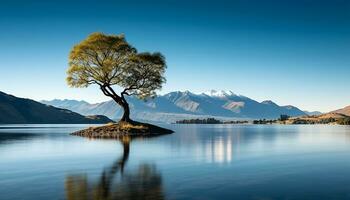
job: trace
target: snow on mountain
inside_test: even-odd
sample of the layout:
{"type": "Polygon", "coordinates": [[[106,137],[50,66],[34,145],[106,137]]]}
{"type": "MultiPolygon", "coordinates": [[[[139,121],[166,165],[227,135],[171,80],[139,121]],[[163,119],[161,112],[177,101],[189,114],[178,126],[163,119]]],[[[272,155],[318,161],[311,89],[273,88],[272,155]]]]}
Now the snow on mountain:
{"type": "Polygon", "coordinates": [[[213,97],[222,97],[235,96],[235,92],[234,94],[232,91],[228,91],[220,90],[221,91],[214,90],[210,90],[208,91],[202,93],[202,94],[213,97]]]}
{"type": "Polygon", "coordinates": [[[278,106],[276,103],[270,100],[266,100],[261,102],[263,104],[269,105],[278,106]]]}

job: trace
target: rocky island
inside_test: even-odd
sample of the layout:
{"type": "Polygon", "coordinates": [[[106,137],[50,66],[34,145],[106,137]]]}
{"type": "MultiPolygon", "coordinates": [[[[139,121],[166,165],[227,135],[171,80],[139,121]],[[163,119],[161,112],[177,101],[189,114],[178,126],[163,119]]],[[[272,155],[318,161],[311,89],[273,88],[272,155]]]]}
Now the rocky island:
{"type": "Polygon", "coordinates": [[[145,123],[137,122],[127,123],[129,122],[119,122],[117,123],[110,123],[104,126],[92,127],[72,133],[71,135],[81,136],[91,138],[104,138],[121,139],[124,137],[149,137],[173,133],[173,131],[168,129],[163,128],[155,125],[145,123]]]}

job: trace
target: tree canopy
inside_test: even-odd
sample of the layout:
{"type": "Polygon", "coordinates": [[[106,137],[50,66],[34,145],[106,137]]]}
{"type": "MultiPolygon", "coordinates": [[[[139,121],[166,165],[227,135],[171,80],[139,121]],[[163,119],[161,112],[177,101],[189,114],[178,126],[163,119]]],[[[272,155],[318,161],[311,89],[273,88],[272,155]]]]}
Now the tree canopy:
{"type": "Polygon", "coordinates": [[[134,95],[141,99],[145,99],[149,97],[155,97],[157,89],[161,89],[162,85],[166,80],[164,74],[166,67],[165,57],[160,53],[138,53],[136,49],[128,43],[123,35],[106,35],[102,33],[93,33],[80,43],[74,46],[69,55],[69,68],[67,72],[67,82],[70,87],[87,87],[92,84],[97,84],[105,95],[114,99],[124,109],[124,113],[122,120],[129,120],[129,108],[124,95],[134,95]],[[123,89],[119,95],[112,88],[115,84],[123,89]]]}

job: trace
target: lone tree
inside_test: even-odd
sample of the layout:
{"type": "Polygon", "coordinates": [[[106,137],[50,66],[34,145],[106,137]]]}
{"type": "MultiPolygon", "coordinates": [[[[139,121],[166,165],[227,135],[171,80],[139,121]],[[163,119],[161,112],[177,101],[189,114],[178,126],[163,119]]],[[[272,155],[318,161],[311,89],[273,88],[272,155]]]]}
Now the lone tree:
{"type": "Polygon", "coordinates": [[[100,88],[104,95],[111,97],[115,102],[123,108],[124,112],[121,121],[128,122],[133,122],[130,118],[130,110],[129,105],[125,97],[135,95],[140,99],[144,99],[156,96],[156,90],[160,89],[165,81],[164,73],[166,68],[166,64],[164,56],[159,53],[140,53],[126,41],[124,35],[106,35],[102,33],[93,33],[80,43],[74,46],[69,55],[69,68],[67,72],[67,82],[69,86],[79,88],[87,87],[92,84],[97,84],[100,88]],[[120,94],[116,93],[112,86],[118,86],[122,88],[120,94]]]}

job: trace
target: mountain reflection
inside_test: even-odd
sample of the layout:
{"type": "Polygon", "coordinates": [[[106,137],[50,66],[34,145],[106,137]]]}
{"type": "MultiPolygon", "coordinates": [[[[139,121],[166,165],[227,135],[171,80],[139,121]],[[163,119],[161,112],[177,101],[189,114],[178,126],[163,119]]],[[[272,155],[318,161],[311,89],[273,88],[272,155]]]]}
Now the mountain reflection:
{"type": "MultiPolygon", "coordinates": [[[[176,132],[184,131],[187,134],[180,134],[172,136],[169,141],[173,151],[180,151],[186,154],[193,153],[195,161],[215,164],[228,164],[234,162],[235,160],[248,155],[246,152],[258,154],[265,151],[268,149],[272,149],[279,148],[280,142],[287,140],[292,141],[297,139],[301,136],[299,132],[295,132],[296,126],[274,125],[263,125],[259,126],[243,125],[182,125],[178,127],[180,129],[176,132]]],[[[333,139],[336,136],[332,135],[333,139]]]]}
{"type": "Polygon", "coordinates": [[[11,142],[15,142],[21,140],[26,140],[34,138],[39,136],[39,134],[25,133],[13,133],[1,132],[0,130],[0,144],[5,143],[11,142]]]}
{"type": "Polygon", "coordinates": [[[129,199],[131,200],[136,199],[151,199],[160,200],[165,199],[163,191],[161,174],[156,169],[155,165],[145,163],[141,164],[134,170],[124,170],[129,157],[130,147],[130,139],[122,140],[123,148],[123,155],[119,158],[109,167],[103,170],[99,178],[96,183],[90,184],[87,175],[70,175],[66,177],[65,186],[67,200],[100,200],[129,199]]]}
{"type": "Polygon", "coordinates": [[[231,137],[226,138],[220,137],[215,140],[208,142],[204,145],[205,151],[203,151],[205,157],[207,162],[214,163],[226,163],[231,162],[232,158],[233,149],[231,137]]]}

